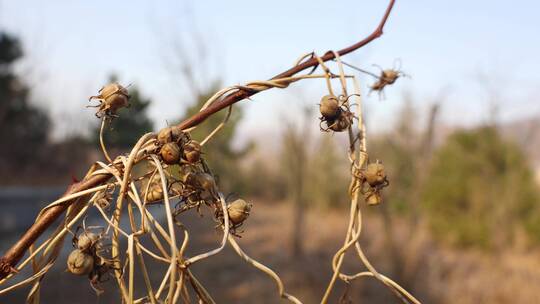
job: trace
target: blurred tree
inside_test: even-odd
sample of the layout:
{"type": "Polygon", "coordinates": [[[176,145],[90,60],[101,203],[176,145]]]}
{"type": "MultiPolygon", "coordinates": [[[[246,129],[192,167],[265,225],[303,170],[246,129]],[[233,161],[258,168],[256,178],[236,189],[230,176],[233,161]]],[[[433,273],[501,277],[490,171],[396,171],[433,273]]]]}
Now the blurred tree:
{"type": "Polygon", "coordinates": [[[392,276],[410,290],[415,290],[415,283],[421,275],[420,261],[424,256],[422,250],[410,251],[411,245],[422,238],[422,233],[417,224],[422,218],[420,204],[421,192],[424,187],[431,162],[437,114],[441,100],[437,98],[430,107],[426,123],[422,128],[418,122],[419,114],[413,103],[413,98],[412,94],[406,94],[395,124],[390,132],[381,136],[371,138],[370,145],[370,158],[381,160],[384,164],[391,182],[390,186],[384,190],[384,200],[379,209],[385,224],[384,229],[386,245],[392,276]],[[395,220],[398,215],[401,220],[395,220]],[[405,230],[403,223],[407,223],[405,230]]]}
{"type": "Polygon", "coordinates": [[[420,215],[419,204],[421,190],[424,186],[427,172],[430,166],[434,144],[436,123],[441,101],[439,96],[430,106],[425,126],[418,124],[419,114],[413,105],[412,95],[408,94],[404,96],[404,102],[398,114],[395,124],[389,133],[370,138],[370,157],[372,161],[379,160],[386,166],[392,185],[384,190],[390,203],[381,205],[383,212],[387,213],[395,211],[399,213],[410,215],[415,225],[420,215]]]}
{"type": "Polygon", "coordinates": [[[470,130],[456,131],[435,154],[432,168],[426,182],[423,203],[435,232],[439,236],[454,243],[467,246],[480,246],[500,249],[511,241],[518,227],[524,227],[535,239],[540,240],[540,211],[537,205],[539,196],[530,167],[524,155],[517,145],[502,139],[497,129],[491,125],[470,130]]]}
{"type": "Polygon", "coordinates": [[[315,150],[316,152],[311,157],[312,161],[309,167],[313,169],[308,172],[308,183],[306,183],[306,196],[309,201],[314,203],[318,206],[323,208],[348,206],[349,197],[348,199],[349,169],[348,159],[344,157],[345,153],[339,155],[335,138],[329,134],[323,134],[315,150]]]}
{"type": "Polygon", "coordinates": [[[309,149],[310,141],[309,137],[310,107],[303,108],[303,119],[304,125],[299,131],[297,126],[290,122],[287,123],[282,138],[283,138],[281,156],[281,164],[285,177],[287,181],[286,188],[294,205],[293,214],[293,231],[291,235],[291,243],[292,255],[296,258],[303,256],[303,246],[302,242],[303,236],[306,194],[306,185],[309,172],[307,164],[310,160],[309,149]]]}
{"type": "Polygon", "coordinates": [[[280,172],[279,168],[275,167],[273,162],[269,162],[269,160],[259,155],[256,159],[251,162],[246,172],[246,190],[245,194],[259,198],[264,198],[270,200],[283,200],[287,195],[286,182],[280,172]]]}
{"type": "Polygon", "coordinates": [[[418,148],[420,133],[417,126],[418,114],[416,110],[413,106],[412,98],[409,94],[404,97],[404,103],[398,114],[395,124],[390,133],[374,138],[370,143],[370,157],[371,161],[380,160],[386,166],[392,185],[385,190],[386,196],[392,201],[381,206],[385,211],[391,211],[386,209],[391,208],[400,212],[410,211],[410,196],[414,188],[417,175],[418,152],[418,148]]]}
{"type": "MultiPolygon", "coordinates": [[[[226,125],[209,141],[204,145],[203,150],[204,156],[209,165],[212,169],[213,173],[217,175],[219,185],[225,190],[230,192],[243,193],[246,188],[246,180],[241,165],[242,159],[248,155],[254,147],[254,143],[250,142],[244,147],[238,149],[233,146],[233,141],[238,125],[242,118],[242,108],[236,105],[226,125]]],[[[211,116],[191,132],[193,139],[201,141],[209,134],[223,121],[227,114],[226,109],[211,116]]],[[[197,113],[204,104],[221,86],[220,81],[214,81],[212,85],[207,89],[197,92],[195,96],[196,102],[186,110],[185,114],[181,120],[183,120],[197,113]]]]}
{"type": "MultiPolygon", "coordinates": [[[[147,109],[151,102],[151,100],[142,96],[138,88],[133,86],[128,88],[130,97],[130,107],[125,109],[121,109],[118,118],[113,119],[109,126],[105,126],[104,137],[105,143],[109,146],[114,148],[125,149],[132,147],[142,135],[153,130],[153,124],[147,113],[147,109]]],[[[93,140],[94,142],[99,144],[99,133],[101,124],[98,124],[92,134],[93,140]]],[[[118,82],[117,77],[113,74],[110,78],[109,82],[118,82]]]]}
{"type": "Polygon", "coordinates": [[[45,111],[31,104],[29,98],[29,90],[27,86],[23,84],[13,70],[14,63],[23,56],[23,52],[19,40],[15,37],[0,31],[0,135],[5,143],[0,151],[0,171],[3,172],[13,174],[12,170],[25,168],[39,162],[42,150],[46,146],[48,139],[48,133],[50,129],[50,121],[45,111]]]}

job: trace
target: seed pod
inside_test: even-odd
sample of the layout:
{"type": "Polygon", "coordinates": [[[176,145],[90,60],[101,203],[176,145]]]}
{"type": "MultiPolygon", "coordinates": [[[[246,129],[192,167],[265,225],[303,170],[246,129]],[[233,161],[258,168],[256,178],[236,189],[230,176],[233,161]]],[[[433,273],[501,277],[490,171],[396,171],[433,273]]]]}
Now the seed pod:
{"type": "Polygon", "coordinates": [[[190,163],[195,163],[199,161],[200,160],[201,148],[200,144],[197,142],[192,140],[187,144],[184,147],[183,155],[185,160],[190,163]]]}
{"type": "Polygon", "coordinates": [[[241,224],[243,222],[248,218],[252,205],[248,203],[242,199],[236,199],[232,203],[231,202],[227,208],[229,214],[229,218],[231,222],[235,225],[241,224]]]}
{"type": "Polygon", "coordinates": [[[341,112],[341,111],[337,97],[336,97],[332,95],[326,95],[322,97],[320,104],[320,112],[324,119],[327,120],[334,120],[338,118],[341,112]]]}
{"type": "Polygon", "coordinates": [[[379,192],[372,192],[368,194],[366,198],[366,203],[371,206],[380,204],[382,202],[382,198],[379,192]]]}
{"type": "Polygon", "coordinates": [[[147,202],[154,202],[162,200],[164,197],[163,190],[160,183],[155,183],[150,186],[146,195],[146,198],[147,202]]]}
{"type": "Polygon", "coordinates": [[[379,94],[384,89],[387,83],[383,81],[379,80],[378,80],[370,86],[370,89],[374,91],[379,91],[379,94]]]}
{"type": "Polygon", "coordinates": [[[336,132],[340,132],[344,131],[349,128],[349,127],[352,123],[352,119],[344,112],[342,112],[338,118],[338,119],[334,121],[328,122],[329,129],[330,129],[336,132]]]}
{"type": "Polygon", "coordinates": [[[67,261],[67,267],[69,272],[76,275],[86,275],[90,273],[93,269],[94,265],[94,259],[92,255],[85,253],[78,249],[76,249],[69,254],[67,261]]]}
{"type": "Polygon", "coordinates": [[[385,183],[387,179],[384,167],[384,165],[380,163],[370,163],[365,171],[364,175],[369,185],[373,187],[381,185],[385,183]]]}
{"type": "Polygon", "coordinates": [[[193,166],[188,164],[183,164],[185,165],[181,165],[179,169],[179,178],[182,183],[187,184],[191,183],[192,179],[193,181],[192,175],[196,173],[197,173],[197,169],[193,166]]]}
{"type": "Polygon", "coordinates": [[[84,232],[78,237],[77,244],[77,248],[82,251],[85,252],[89,252],[94,245],[95,245],[98,240],[99,236],[97,234],[90,232],[84,232]]]}
{"type": "Polygon", "coordinates": [[[181,153],[180,148],[177,143],[171,142],[164,144],[160,151],[161,156],[164,162],[169,165],[178,163],[180,159],[181,153]]]}
{"type": "Polygon", "coordinates": [[[178,142],[182,136],[183,135],[182,131],[178,128],[173,126],[174,127],[167,127],[162,129],[158,132],[157,139],[158,143],[162,145],[171,142],[178,142]]]}
{"type": "Polygon", "coordinates": [[[213,201],[218,197],[218,193],[217,186],[215,180],[212,175],[206,173],[200,172],[190,173],[187,176],[187,183],[197,191],[197,197],[199,200],[203,200],[208,202],[213,201]]]}
{"type": "Polygon", "coordinates": [[[99,92],[99,95],[90,97],[90,99],[97,99],[101,101],[101,105],[99,107],[99,112],[102,113],[113,115],[117,112],[118,109],[129,106],[129,96],[128,92],[126,88],[117,83],[106,84],[99,92]]]}
{"type": "Polygon", "coordinates": [[[217,188],[215,180],[210,174],[199,172],[201,173],[196,173],[192,175],[192,179],[193,183],[192,184],[196,187],[209,192],[213,194],[214,192],[215,194],[217,188]]]}
{"type": "Polygon", "coordinates": [[[382,71],[382,73],[381,77],[386,84],[393,84],[399,77],[399,71],[398,71],[390,69],[382,71]]]}

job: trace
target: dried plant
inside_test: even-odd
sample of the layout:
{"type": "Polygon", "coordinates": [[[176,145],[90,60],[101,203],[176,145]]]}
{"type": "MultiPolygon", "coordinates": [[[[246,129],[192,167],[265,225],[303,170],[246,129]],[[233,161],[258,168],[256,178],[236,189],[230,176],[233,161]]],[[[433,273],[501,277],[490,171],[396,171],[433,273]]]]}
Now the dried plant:
{"type": "MultiPolygon", "coordinates": [[[[32,285],[27,301],[38,303],[41,282],[58,257],[66,236],[85,216],[92,209],[102,216],[103,227],[83,227],[83,232],[75,231],[73,241],[74,249],[66,261],[68,270],[77,275],[87,275],[90,285],[100,292],[100,281],[106,276],[114,276],[123,303],[164,303],[191,302],[190,292],[196,294],[200,303],[216,303],[189,266],[218,255],[228,243],[244,261],[263,272],[276,282],[278,295],[294,303],[302,303],[299,299],[287,293],[280,277],[268,267],[247,255],[235,240],[242,233],[239,229],[253,211],[252,204],[239,198],[227,199],[219,189],[209,165],[204,158],[204,147],[226,124],[232,111],[233,104],[259,92],[273,88],[287,88],[291,83],[309,79],[324,79],[328,90],[321,102],[321,124],[325,124],[323,130],[331,132],[344,132],[348,134],[351,181],[349,186],[350,206],[349,224],[343,245],[332,258],[333,274],[321,302],[326,304],[338,279],[348,283],[362,277],[374,277],[386,286],[407,304],[420,302],[389,278],[379,273],[367,259],[359,242],[362,226],[360,198],[364,198],[368,205],[377,205],[381,202],[380,192],[389,184],[382,164],[378,162],[369,163],[360,87],[356,77],[346,73],[340,57],[365,45],[380,36],[394,4],[392,0],[376,30],[365,39],[352,46],[337,52],[331,51],[320,57],[313,53],[302,56],[291,69],[267,81],[256,81],[220,90],[208,100],[197,114],[178,125],[165,128],[156,134],[148,133],[141,137],[129,154],[110,159],[102,139],[101,144],[107,163],[99,161],[92,166],[83,180],[70,186],[63,197],[43,208],[30,229],[0,260],[0,284],[7,285],[24,267],[32,267],[33,275],[2,288],[0,295],[26,285],[32,285]],[[184,227],[178,215],[210,208],[217,228],[223,233],[221,241],[215,249],[192,256],[186,256],[186,250],[193,235],[184,227]],[[192,139],[190,132],[211,115],[226,108],[228,112],[223,122],[199,142],[192,139]],[[345,253],[353,249],[367,270],[356,274],[346,274],[341,271],[345,253]],[[152,285],[146,264],[146,258],[168,265],[159,286],[152,285]],[[65,212],[65,215],[55,231],[38,244],[36,239],[65,212]],[[134,290],[135,275],[142,276],[146,289],[144,293],[134,290]],[[326,62],[335,60],[339,72],[333,73],[326,62]],[[148,206],[162,203],[162,216],[148,206]],[[332,79],[339,79],[340,90],[336,91],[332,86],[332,79]],[[133,167],[144,163],[149,170],[141,172],[133,167]],[[307,68],[313,68],[308,74],[296,75],[307,68]],[[121,222],[128,220],[129,228],[122,228],[121,222]],[[180,200],[174,207],[170,202],[173,198],[180,200]],[[30,255],[18,264],[28,249],[30,255]],[[353,85],[353,94],[348,93],[348,85],[353,85]],[[322,73],[316,74],[316,67],[322,68],[322,73]],[[110,237],[110,245],[104,241],[110,237]],[[163,224],[159,218],[167,219],[163,224]]],[[[117,83],[105,87],[97,97],[91,97],[101,101],[97,116],[103,120],[100,136],[102,138],[105,124],[119,114],[118,109],[128,105],[128,92],[117,83]]],[[[391,84],[384,71],[381,79],[385,86],[391,84]]]]}

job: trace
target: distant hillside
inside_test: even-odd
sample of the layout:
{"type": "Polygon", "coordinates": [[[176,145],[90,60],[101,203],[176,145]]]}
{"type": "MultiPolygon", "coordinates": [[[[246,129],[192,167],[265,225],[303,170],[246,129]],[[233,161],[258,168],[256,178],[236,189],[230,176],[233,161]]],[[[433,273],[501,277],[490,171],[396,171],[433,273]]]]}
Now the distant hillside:
{"type": "Polygon", "coordinates": [[[526,151],[528,155],[535,164],[540,164],[540,118],[535,118],[531,119],[527,119],[515,121],[502,125],[501,126],[501,130],[505,136],[513,140],[521,146],[526,151]]]}
{"type": "Polygon", "coordinates": [[[532,166],[534,166],[537,180],[540,184],[540,118],[529,118],[514,121],[507,123],[501,125],[500,130],[506,137],[514,141],[524,149],[530,161],[532,166]]]}

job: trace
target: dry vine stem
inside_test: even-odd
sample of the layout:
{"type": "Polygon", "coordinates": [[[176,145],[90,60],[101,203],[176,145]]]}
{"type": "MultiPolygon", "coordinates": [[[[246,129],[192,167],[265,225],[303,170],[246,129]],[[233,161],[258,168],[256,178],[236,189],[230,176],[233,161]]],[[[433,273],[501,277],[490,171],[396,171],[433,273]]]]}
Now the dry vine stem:
{"type": "MultiPolygon", "coordinates": [[[[110,274],[115,277],[123,303],[162,303],[191,302],[188,287],[203,303],[215,303],[210,294],[190,270],[189,266],[215,256],[228,244],[249,264],[270,276],[276,283],[279,296],[293,303],[301,303],[299,299],[287,293],[279,276],[268,267],[248,256],[234,239],[239,222],[230,222],[227,202],[215,184],[211,171],[202,158],[196,157],[182,158],[179,164],[179,179],[170,173],[176,168],[170,165],[179,159],[174,157],[166,160],[160,152],[164,145],[169,145],[173,152],[181,152],[190,145],[192,153],[198,153],[194,147],[203,146],[215,136],[227,122],[234,103],[260,92],[272,88],[285,88],[294,82],[305,79],[325,79],[330,94],[334,95],[336,91],[332,89],[332,79],[338,78],[341,86],[340,103],[340,113],[346,114],[346,127],[340,126],[339,131],[347,131],[349,138],[349,158],[351,162],[351,182],[350,189],[351,203],[349,224],[343,247],[337,252],[332,261],[333,275],[321,302],[326,304],[338,278],[346,282],[363,277],[373,276],[384,284],[405,302],[419,303],[416,299],[392,280],[378,273],[365,257],[359,242],[362,225],[359,201],[365,189],[364,168],[368,159],[359,87],[354,76],[345,74],[340,57],[369,43],[381,35],[395,0],[391,0],[380,23],[373,33],[363,40],[338,52],[329,51],[320,58],[313,53],[301,57],[292,68],[266,81],[256,81],[223,89],[210,98],[197,114],[178,125],[160,131],[158,135],[149,133],[142,137],[127,156],[119,156],[112,161],[102,139],[106,119],[104,117],[100,132],[100,145],[109,164],[96,162],[82,181],[70,186],[63,197],[43,209],[32,226],[24,235],[0,260],[0,284],[4,284],[19,271],[31,263],[34,274],[30,277],[0,290],[2,294],[26,285],[33,284],[27,301],[38,304],[40,283],[59,256],[65,235],[91,210],[96,210],[106,225],[103,229],[103,235],[112,234],[110,250],[104,253],[95,249],[84,254],[93,256],[93,265],[88,274],[91,285],[99,292],[99,284],[102,277],[110,274]],[[216,248],[192,257],[184,256],[190,236],[177,216],[191,209],[198,209],[205,206],[214,210],[214,218],[223,232],[222,241],[216,248]],[[200,145],[193,143],[189,132],[211,115],[226,108],[228,112],[223,122],[202,140],[200,145]],[[342,273],[341,268],[345,254],[353,245],[366,271],[351,275],[342,273]],[[145,258],[168,265],[159,286],[153,286],[146,265],[145,258]],[[53,233],[36,248],[34,244],[39,236],[67,209],[66,216],[53,233]],[[147,208],[157,198],[165,206],[163,215],[154,214],[147,208]],[[142,277],[146,288],[144,295],[138,294],[133,283],[138,272],[142,277]],[[137,163],[146,163],[150,168],[148,172],[138,176],[132,169],[137,163]],[[325,62],[333,59],[337,61],[339,72],[333,74],[325,62]],[[351,114],[349,100],[356,97],[357,115],[351,114]],[[356,92],[350,96],[347,91],[347,84],[352,79],[356,92]],[[130,229],[122,228],[121,221],[126,211],[130,229]],[[15,269],[18,262],[30,247],[30,255],[15,269]],[[358,131],[352,129],[352,117],[358,118],[358,131]],[[177,207],[171,206],[172,197],[181,199],[177,207]],[[307,75],[296,75],[307,68],[313,68],[307,75]],[[318,65],[323,70],[323,74],[313,74],[318,65]],[[111,204],[112,192],[117,193],[115,204],[111,204]],[[178,231],[183,231],[183,241],[179,244],[178,231]],[[162,226],[158,219],[166,219],[166,227],[162,226]],[[140,216],[137,220],[134,211],[140,216]]],[[[94,240],[96,248],[105,248],[101,237],[94,240]]],[[[369,190],[377,194],[381,187],[369,190]]],[[[332,124],[329,129],[336,129],[332,124]]]]}
{"type": "MultiPolygon", "coordinates": [[[[69,201],[49,209],[35,224],[31,226],[23,236],[4,255],[0,260],[0,279],[9,275],[27,250],[36,240],[69,206],[69,201]]],[[[178,129],[183,130],[193,127],[201,123],[207,118],[213,114],[235,103],[255,94],[259,91],[248,88],[242,88],[227,96],[184,121],[176,126],[178,129]]],[[[368,44],[383,34],[383,29],[396,0],[391,0],[377,28],[368,36],[364,39],[352,45],[337,52],[341,56],[354,51],[368,44]]],[[[81,181],[73,184],[69,186],[64,195],[65,196],[92,188],[105,183],[110,179],[111,175],[103,172],[100,174],[93,174],[86,177],[81,181]]],[[[301,71],[315,67],[320,63],[315,58],[311,58],[272,78],[273,80],[282,78],[291,77],[301,71]]],[[[335,54],[332,52],[328,52],[320,58],[324,62],[335,59],[335,54]]]]}

